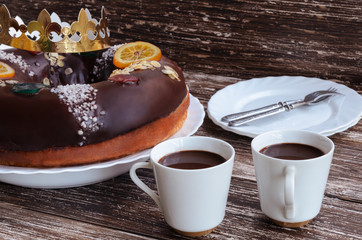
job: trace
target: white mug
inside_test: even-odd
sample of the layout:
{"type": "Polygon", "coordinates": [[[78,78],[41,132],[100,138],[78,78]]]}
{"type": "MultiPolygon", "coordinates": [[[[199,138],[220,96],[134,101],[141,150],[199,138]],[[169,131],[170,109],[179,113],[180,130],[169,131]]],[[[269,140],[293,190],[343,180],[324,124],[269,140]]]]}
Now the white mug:
{"type": "Polygon", "coordinates": [[[150,156],[150,162],[143,162],[134,164],[130,170],[130,175],[135,184],[148,194],[156,203],[164,215],[166,222],[179,233],[188,236],[201,236],[209,233],[221,223],[224,217],[231,178],[235,152],[232,146],[224,141],[208,137],[194,136],[192,137],[187,137],[171,139],[159,144],[152,149],[150,156]],[[223,157],[226,161],[218,165],[206,168],[189,170],[179,169],[168,167],[159,163],[160,159],[169,154],[189,150],[200,150],[215,153],[223,157]],[[141,181],[136,174],[137,168],[153,168],[157,186],[158,194],[152,190],[141,181]]]}
{"type": "Polygon", "coordinates": [[[309,223],[320,211],[334,150],[334,144],[330,139],[317,133],[299,130],[276,130],[259,135],[253,139],[251,145],[261,207],[262,211],[277,224],[286,227],[300,227],[309,223]],[[271,145],[282,143],[296,143],[308,145],[315,147],[321,150],[324,154],[319,157],[303,160],[285,160],[271,157],[261,153],[260,150],[271,145]]]}

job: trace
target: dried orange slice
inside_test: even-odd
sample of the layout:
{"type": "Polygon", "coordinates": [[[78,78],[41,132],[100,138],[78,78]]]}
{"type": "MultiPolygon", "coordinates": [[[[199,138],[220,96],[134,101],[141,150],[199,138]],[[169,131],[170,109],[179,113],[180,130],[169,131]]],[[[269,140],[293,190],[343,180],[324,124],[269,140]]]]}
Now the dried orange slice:
{"type": "Polygon", "coordinates": [[[137,41],[138,42],[134,42],[128,43],[120,47],[115,53],[113,57],[113,63],[116,67],[120,68],[124,68],[135,62],[146,60],[155,60],[157,61],[161,59],[162,55],[161,50],[156,46],[152,44],[147,42],[137,41]]]}
{"type": "Polygon", "coordinates": [[[15,70],[11,67],[5,63],[0,61],[0,78],[9,78],[14,77],[15,73],[15,70]]]}

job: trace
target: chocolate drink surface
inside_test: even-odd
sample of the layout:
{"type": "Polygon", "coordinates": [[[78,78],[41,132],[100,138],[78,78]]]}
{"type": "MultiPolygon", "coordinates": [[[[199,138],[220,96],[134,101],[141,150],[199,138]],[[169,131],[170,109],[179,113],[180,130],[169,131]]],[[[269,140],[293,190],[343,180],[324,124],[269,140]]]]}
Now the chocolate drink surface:
{"type": "Polygon", "coordinates": [[[217,154],[205,151],[193,150],[189,151],[181,151],[169,154],[160,159],[159,162],[161,164],[168,167],[180,169],[186,169],[190,170],[195,169],[201,169],[215,166],[224,163],[226,160],[221,156],[217,154]]]}
{"type": "Polygon", "coordinates": [[[281,159],[290,160],[304,160],[319,157],[325,154],[319,149],[312,146],[303,144],[295,143],[283,143],[279,144],[276,144],[265,147],[259,151],[262,153],[268,156],[281,159]]]}

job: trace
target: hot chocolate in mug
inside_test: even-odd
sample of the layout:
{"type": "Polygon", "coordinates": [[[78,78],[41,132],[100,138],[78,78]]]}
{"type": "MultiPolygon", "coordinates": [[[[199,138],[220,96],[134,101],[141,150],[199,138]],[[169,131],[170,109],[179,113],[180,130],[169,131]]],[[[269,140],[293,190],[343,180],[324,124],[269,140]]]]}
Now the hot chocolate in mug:
{"type": "Polygon", "coordinates": [[[320,211],[334,150],[334,144],[330,139],[317,133],[299,130],[276,130],[259,135],[253,139],[251,144],[253,159],[256,175],[261,208],[263,212],[277,224],[286,227],[298,227],[308,224],[320,211]],[[278,154],[282,156],[282,150],[288,148],[287,156],[277,158],[278,154]],[[277,155],[262,153],[267,152],[266,148],[277,155]],[[311,155],[314,150],[315,156],[311,155]]]}
{"type": "Polygon", "coordinates": [[[167,223],[178,232],[187,236],[201,236],[209,233],[219,225],[224,218],[230,184],[235,152],[232,146],[226,142],[215,138],[196,136],[192,136],[167,140],[159,144],[152,149],[149,162],[143,162],[134,164],[130,170],[130,175],[135,184],[148,194],[156,203],[162,212],[167,223]],[[136,174],[137,168],[148,168],[153,169],[158,191],[156,192],[152,190],[140,180],[136,174]],[[178,157],[183,161],[188,161],[194,158],[197,163],[191,162],[179,162],[178,157]],[[177,164],[168,166],[168,162],[177,161],[177,164]],[[218,162],[220,157],[223,161],[218,162]],[[202,162],[198,161],[202,158],[202,162]]]}

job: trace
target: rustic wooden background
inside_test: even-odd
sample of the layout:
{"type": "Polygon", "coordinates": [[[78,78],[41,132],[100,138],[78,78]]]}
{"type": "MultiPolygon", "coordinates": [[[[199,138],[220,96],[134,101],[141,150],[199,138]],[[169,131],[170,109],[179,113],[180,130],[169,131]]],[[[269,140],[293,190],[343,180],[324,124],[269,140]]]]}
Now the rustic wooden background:
{"type": "Polygon", "coordinates": [[[109,0],[102,1],[92,0],[68,1],[52,0],[5,1],[13,17],[19,14],[26,24],[35,18],[44,7],[51,13],[56,12],[60,15],[62,20],[70,22],[75,20],[80,8],[88,8],[94,17],[99,18],[102,5],[107,9],[113,43],[119,43],[137,40],[143,40],[151,42],[161,47],[164,53],[176,61],[187,71],[206,73],[248,79],[253,77],[272,76],[283,74],[290,75],[316,76],[325,79],[336,79],[361,85],[362,61],[362,17],[361,2],[357,0],[336,1],[326,0],[308,0],[302,1],[296,0],[282,1],[272,0],[266,1],[250,0],[244,1],[206,0],[196,1],[188,0],[164,1],[152,0],[148,1],[142,0],[131,1],[109,0]]]}
{"type": "MultiPolygon", "coordinates": [[[[208,0],[192,1],[151,1],[139,0],[131,1],[107,0],[71,1],[50,0],[8,1],[4,2],[13,16],[21,15],[26,23],[34,19],[44,7],[50,12],[56,11],[64,21],[74,21],[81,7],[87,7],[94,17],[99,17],[101,4],[107,9],[113,43],[119,43],[137,40],[149,41],[159,46],[164,54],[175,60],[183,67],[192,94],[200,99],[205,108],[210,97],[218,90],[230,84],[255,77],[287,75],[299,75],[333,80],[346,85],[362,93],[361,73],[362,47],[362,4],[357,0],[259,1],[255,0],[239,1],[208,0]]],[[[173,239],[181,237],[168,228],[156,206],[151,199],[133,184],[127,173],[111,180],[85,187],[57,190],[28,189],[0,183],[0,238],[9,239],[65,239],[151,239],[173,239]]],[[[207,116],[203,125],[196,134],[221,138],[231,143],[236,148],[236,159],[225,221],[206,239],[362,239],[362,192],[361,185],[362,127],[361,123],[344,132],[330,137],[337,144],[321,212],[316,219],[305,227],[298,229],[279,228],[270,223],[260,210],[250,149],[250,138],[227,132],[215,126],[207,116]]],[[[155,186],[151,171],[139,171],[142,177],[148,184],[155,186]]]]}

